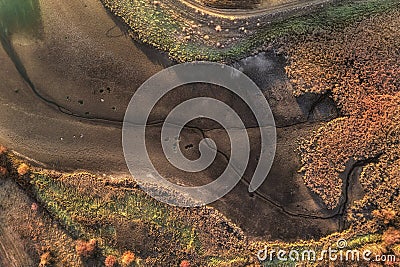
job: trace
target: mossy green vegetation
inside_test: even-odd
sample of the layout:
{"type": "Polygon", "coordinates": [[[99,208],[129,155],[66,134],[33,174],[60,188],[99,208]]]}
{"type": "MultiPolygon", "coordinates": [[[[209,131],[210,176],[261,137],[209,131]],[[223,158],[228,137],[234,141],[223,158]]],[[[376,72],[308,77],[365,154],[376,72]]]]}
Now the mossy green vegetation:
{"type": "MultiPolygon", "coordinates": [[[[389,10],[399,5],[399,1],[389,0],[344,1],[313,12],[309,14],[285,19],[280,19],[263,27],[255,29],[253,34],[243,35],[224,47],[215,47],[219,37],[215,32],[214,42],[206,42],[201,38],[202,34],[200,31],[200,38],[191,38],[189,42],[182,37],[182,29],[193,26],[194,21],[186,18],[179,12],[159,5],[155,5],[151,2],[138,0],[102,0],[103,4],[113,13],[120,18],[129,26],[132,36],[169,54],[172,59],[181,62],[200,60],[218,61],[225,62],[244,57],[276,39],[286,36],[291,36],[323,29],[330,30],[339,28],[369,16],[389,10]]],[[[233,25],[233,19],[225,19],[223,23],[233,25]]],[[[194,10],[187,10],[187,12],[194,12],[194,10]]]]}

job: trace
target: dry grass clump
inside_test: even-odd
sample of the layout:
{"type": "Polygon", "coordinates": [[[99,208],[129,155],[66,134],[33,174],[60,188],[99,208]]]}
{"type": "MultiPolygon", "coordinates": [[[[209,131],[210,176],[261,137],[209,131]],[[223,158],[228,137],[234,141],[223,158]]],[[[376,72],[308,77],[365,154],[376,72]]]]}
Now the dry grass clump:
{"type": "Polygon", "coordinates": [[[50,266],[52,263],[52,259],[51,254],[50,252],[46,252],[44,253],[40,256],[40,260],[39,267],[43,267],[50,266]]]}
{"type": "Polygon", "coordinates": [[[341,109],[343,117],[330,122],[318,130],[309,141],[302,146],[303,167],[305,183],[322,198],[324,202],[330,209],[338,206],[342,190],[342,180],[339,176],[345,169],[345,164],[351,159],[358,161],[373,158],[386,153],[399,138],[396,134],[400,126],[400,96],[398,92],[400,88],[400,11],[395,10],[390,13],[373,17],[340,31],[330,32],[319,32],[304,36],[301,40],[292,42],[284,48],[290,58],[290,63],[286,70],[294,86],[294,94],[299,95],[309,92],[318,93],[330,92],[332,97],[341,109]]]}

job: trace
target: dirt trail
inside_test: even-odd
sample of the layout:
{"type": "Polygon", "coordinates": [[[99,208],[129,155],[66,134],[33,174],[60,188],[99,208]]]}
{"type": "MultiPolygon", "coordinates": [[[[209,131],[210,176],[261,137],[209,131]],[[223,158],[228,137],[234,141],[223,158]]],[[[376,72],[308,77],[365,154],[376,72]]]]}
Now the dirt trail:
{"type": "MultiPolygon", "coordinates": [[[[35,266],[33,260],[27,251],[26,242],[23,241],[21,237],[14,228],[20,226],[10,223],[9,211],[15,209],[15,205],[10,200],[10,195],[12,194],[12,198],[19,198],[19,206],[24,206],[27,199],[25,195],[21,195],[21,191],[17,189],[15,184],[8,180],[6,181],[0,181],[0,267],[28,267],[35,266]]],[[[14,215],[18,217],[18,214],[14,215]]]]}
{"type": "Polygon", "coordinates": [[[13,230],[3,225],[0,221],[0,266],[9,267],[26,267],[33,266],[32,260],[26,252],[25,253],[24,245],[19,236],[15,234],[13,230]]]}
{"type": "Polygon", "coordinates": [[[265,16],[273,14],[287,12],[293,10],[307,8],[325,4],[333,1],[331,0],[313,0],[303,1],[297,0],[287,1],[283,1],[284,3],[273,5],[266,4],[267,1],[263,1],[259,8],[254,9],[250,10],[230,9],[220,9],[208,7],[200,4],[194,0],[181,0],[181,2],[191,8],[198,10],[202,13],[217,17],[231,18],[235,18],[244,19],[259,16],[265,16]]]}

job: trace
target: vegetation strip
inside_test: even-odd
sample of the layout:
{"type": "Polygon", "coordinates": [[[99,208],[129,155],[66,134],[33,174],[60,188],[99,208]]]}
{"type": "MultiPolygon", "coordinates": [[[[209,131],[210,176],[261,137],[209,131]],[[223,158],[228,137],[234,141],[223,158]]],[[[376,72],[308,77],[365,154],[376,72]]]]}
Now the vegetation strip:
{"type": "Polygon", "coordinates": [[[211,21],[220,19],[211,17],[201,18],[201,10],[196,13],[192,10],[177,11],[170,8],[165,8],[161,2],[155,1],[158,3],[138,0],[101,0],[105,7],[129,26],[129,34],[134,38],[168,53],[171,58],[179,62],[203,60],[226,62],[244,57],[259,49],[278,38],[286,36],[299,35],[323,29],[328,30],[338,29],[369,16],[387,11],[399,5],[398,1],[391,0],[345,1],[341,2],[310,14],[269,23],[262,27],[256,27],[257,23],[263,24],[263,16],[247,21],[221,19],[220,24],[231,30],[232,34],[218,31],[214,31],[215,24],[206,25],[211,21]],[[185,36],[185,30],[193,28],[192,35],[185,36]],[[249,27],[239,33],[233,29],[240,29],[249,27]],[[249,34],[243,32],[248,30],[249,34]],[[246,26],[249,22],[251,26],[246,26]]]}

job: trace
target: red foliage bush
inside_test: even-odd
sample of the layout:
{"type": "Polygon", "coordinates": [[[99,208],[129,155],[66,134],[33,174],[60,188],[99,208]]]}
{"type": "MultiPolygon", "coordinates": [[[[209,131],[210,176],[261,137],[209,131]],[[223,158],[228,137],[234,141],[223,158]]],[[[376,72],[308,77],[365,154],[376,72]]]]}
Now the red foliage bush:
{"type": "Polygon", "coordinates": [[[89,257],[93,256],[97,247],[97,243],[96,240],[92,239],[88,242],[86,242],[82,240],[78,240],[76,243],[76,251],[79,256],[85,257],[89,257]]]}
{"type": "Polygon", "coordinates": [[[186,260],[184,260],[180,263],[180,267],[190,267],[190,262],[186,260]]]}
{"type": "Polygon", "coordinates": [[[117,263],[117,258],[115,256],[111,255],[109,255],[105,260],[105,266],[108,267],[115,267],[117,263]]]}
{"type": "Polygon", "coordinates": [[[28,173],[30,169],[30,168],[27,164],[23,163],[22,164],[21,163],[17,169],[18,174],[22,176],[28,173]]]}

